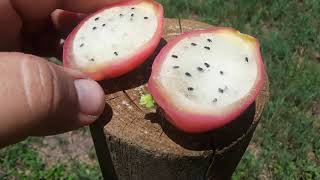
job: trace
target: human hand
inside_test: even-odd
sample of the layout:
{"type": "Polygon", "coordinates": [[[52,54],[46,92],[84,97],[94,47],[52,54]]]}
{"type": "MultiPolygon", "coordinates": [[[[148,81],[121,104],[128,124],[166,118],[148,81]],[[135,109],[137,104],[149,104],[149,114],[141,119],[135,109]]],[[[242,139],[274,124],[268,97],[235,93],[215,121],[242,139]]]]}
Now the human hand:
{"type": "MultiPolygon", "coordinates": [[[[83,73],[72,70],[63,68],[50,63],[43,59],[37,56],[20,53],[8,53],[2,52],[0,56],[0,147],[17,142],[31,136],[42,136],[60,133],[79,128],[86,125],[93,123],[102,112],[104,108],[104,94],[102,88],[95,81],[87,79],[83,73]]],[[[36,55],[44,55],[56,51],[56,48],[48,48],[46,52],[39,50],[41,46],[49,44],[52,39],[52,34],[57,34],[56,30],[48,29],[48,23],[56,25],[56,29],[61,30],[62,25],[78,19],[66,16],[61,16],[62,11],[56,11],[51,17],[51,13],[56,9],[63,9],[81,13],[87,13],[95,10],[100,7],[120,0],[44,0],[40,1],[36,0],[2,0],[0,3],[0,51],[32,51],[36,55]],[[39,48],[34,48],[34,44],[40,45],[39,48]],[[43,37],[47,37],[48,41],[43,37]]],[[[79,14],[79,21],[81,18],[81,14],[79,14]]]]}

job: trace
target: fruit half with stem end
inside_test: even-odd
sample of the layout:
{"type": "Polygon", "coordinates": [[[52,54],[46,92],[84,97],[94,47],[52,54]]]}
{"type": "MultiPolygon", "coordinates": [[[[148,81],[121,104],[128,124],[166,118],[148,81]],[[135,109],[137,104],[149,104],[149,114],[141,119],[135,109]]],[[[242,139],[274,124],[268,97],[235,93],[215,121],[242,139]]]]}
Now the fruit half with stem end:
{"type": "Polygon", "coordinates": [[[163,109],[166,117],[174,126],[186,132],[195,133],[205,132],[217,129],[232,122],[252,104],[263,87],[265,78],[265,71],[260,49],[259,42],[254,38],[231,28],[218,27],[210,29],[193,31],[179,36],[165,46],[157,57],[152,67],[152,73],[148,83],[148,87],[157,104],[163,109]]]}
{"type": "Polygon", "coordinates": [[[79,24],[71,33],[65,42],[64,47],[63,58],[64,66],[67,67],[80,70],[93,79],[98,80],[108,79],[120,76],[134,69],[145,61],[154,51],[160,42],[163,31],[163,7],[158,3],[151,0],[131,0],[104,8],[91,15],[83,20],[79,24]]]}

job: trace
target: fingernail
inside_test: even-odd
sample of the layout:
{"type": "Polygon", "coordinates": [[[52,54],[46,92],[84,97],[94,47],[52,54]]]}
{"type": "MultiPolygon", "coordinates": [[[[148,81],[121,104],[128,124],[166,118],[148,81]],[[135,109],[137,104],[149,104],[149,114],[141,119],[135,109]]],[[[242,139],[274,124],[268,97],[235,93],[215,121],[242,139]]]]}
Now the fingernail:
{"type": "MultiPolygon", "coordinates": [[[[80,79],[74,81],[75,87],[77,92],[80,110],[82,115],[85,115],[89,117],[98,117],[103,111],[105,104],[104,97],[104,93],[100,85],[96,82],[92,80],[86,79],[80,79]]],[[[91,119],[96,120],[93,118],[89,118],[91,119]]]]}

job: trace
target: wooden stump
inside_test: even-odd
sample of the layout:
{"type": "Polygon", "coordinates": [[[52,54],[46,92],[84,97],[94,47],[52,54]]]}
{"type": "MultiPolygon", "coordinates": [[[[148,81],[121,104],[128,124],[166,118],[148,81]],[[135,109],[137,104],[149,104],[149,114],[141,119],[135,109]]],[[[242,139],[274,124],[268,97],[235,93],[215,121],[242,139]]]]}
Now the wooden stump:
{"type": "Polygon", "coordinates": [[[106,92],[106,101],[110,106],[106,110],[104,115],[100,118],[99,122],[92,126],[91,129],[100,165],[105,179],[136,180],[169,180],[226,179],[230,179],[236,167],[247,147],[258,123],[269,96],[268,82],[256,101],[235,121],[217,131],[197,135],[184,133],[178,130],[170,124],[158,113],[156,109],[147,109],[139,105],[140,96],[148,93],[146,85],[151,72],[151,66],[154,58],[158,51],[165,45],[167,41],[184,32],[196,29],[206,28],[213,26],[203,23],[189,20],[171,19],[166,19],[165,35],[155,55],[135,71],[117,79],[101,82],[106,92]]]}

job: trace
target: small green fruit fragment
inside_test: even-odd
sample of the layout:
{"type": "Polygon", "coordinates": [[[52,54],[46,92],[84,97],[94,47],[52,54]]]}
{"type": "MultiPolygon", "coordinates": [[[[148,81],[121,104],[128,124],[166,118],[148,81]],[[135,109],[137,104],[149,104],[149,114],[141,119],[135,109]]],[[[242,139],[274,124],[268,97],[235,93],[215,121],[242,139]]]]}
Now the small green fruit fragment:
{"type": "Polygon", "coordinates": [[[155,106],[155,102],[153,98],[150,94],[145,95],[141,96],[140,101],[140,105],[145,106],[147,108],[154,108],[155,106]]]}

